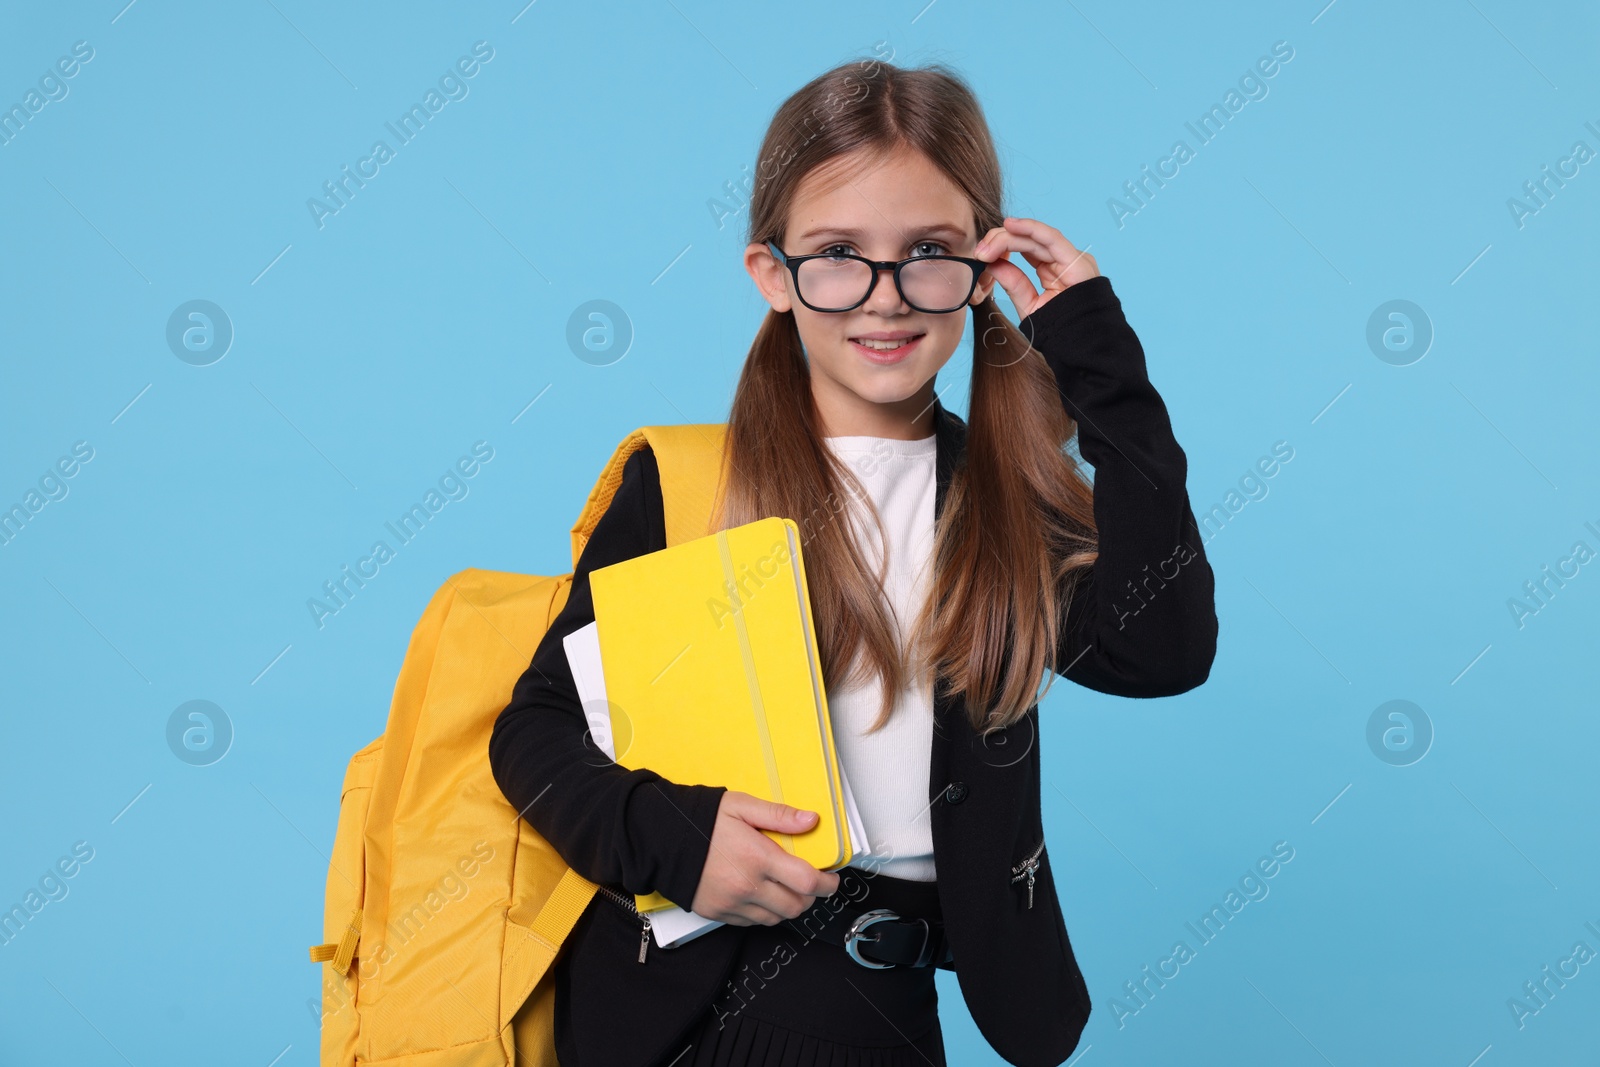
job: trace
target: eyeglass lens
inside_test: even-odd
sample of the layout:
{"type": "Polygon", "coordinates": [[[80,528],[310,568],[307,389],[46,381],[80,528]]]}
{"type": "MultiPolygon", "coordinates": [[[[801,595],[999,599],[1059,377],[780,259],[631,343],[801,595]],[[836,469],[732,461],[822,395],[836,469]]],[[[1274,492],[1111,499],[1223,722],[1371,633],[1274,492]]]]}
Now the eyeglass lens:
{"type": "MultiPolygon", "coordinates": [[[[807,303],[821,309],[844,309],[860,303],[865,297],[872,282],[872,268],[864,261],[840,257],[826,257],[807,260],[799,264],[797,270],[800,296],[807,303]]],[[[970,293],[973,281],[972,269],[960,261],[936,257],[922,257],[905,264],[900,273],[901,292],[909,304],[927,311],[950,311],[961,307],[970,293]]]]}

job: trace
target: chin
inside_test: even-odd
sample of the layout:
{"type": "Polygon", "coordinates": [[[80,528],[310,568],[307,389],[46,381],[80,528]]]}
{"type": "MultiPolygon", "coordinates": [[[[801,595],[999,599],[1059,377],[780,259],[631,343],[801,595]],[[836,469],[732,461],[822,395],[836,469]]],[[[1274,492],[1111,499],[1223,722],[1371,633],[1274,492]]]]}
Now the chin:
{"type": "Polygon", "coordinates": [[[926,379],[920,379],[914,383],[910,381],[894,384],[879,382],[869,386],[864,384],[851,390],[861,398],[878,405],[888,405],[901,403],[913,397],[926,379]]]}

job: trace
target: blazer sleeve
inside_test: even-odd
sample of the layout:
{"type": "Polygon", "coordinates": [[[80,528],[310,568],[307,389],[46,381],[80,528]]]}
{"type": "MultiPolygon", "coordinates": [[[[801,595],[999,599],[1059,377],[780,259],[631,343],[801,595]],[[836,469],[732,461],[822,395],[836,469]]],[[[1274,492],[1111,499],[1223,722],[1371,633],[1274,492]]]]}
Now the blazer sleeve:
{"type": "Polygon", "coordinates": [[[1187,458],[1174,437],[1167,409],[1148,377],[1143,349],[1106,277],[1098,276],[1069,286],[1023,319],[1018,328],[1041,353],[1054,374],[1066,412],[1077,421],[1079,452],[1093,468],[1093,508],[1098,538],[1098,559],[1079,579],[1062,622],[1053,671],[1093,690],[1130,697],[1169,697],[1204,683],[1214,660],[1218,627],[1214,604],[1214,579],[1186,490],[1187,458]]]}
{"type": "Polygon", "coordinates": [[[635,895],[658,891],[674,903],[689,910],[699,883],[724,787],[675,783],[646,768],[628,770],[614,762],[593,744],[562,641],[567,635],[595,620],[589,578],[591,570],[666,547],[659,472],[648,446],[634,453],[625,463],[622,481],[576,563],[568,600],[545,633],[493,729],[488,749],[493,775],[508,800],[578,873],[595,882],[618,885],[635,895]]]}

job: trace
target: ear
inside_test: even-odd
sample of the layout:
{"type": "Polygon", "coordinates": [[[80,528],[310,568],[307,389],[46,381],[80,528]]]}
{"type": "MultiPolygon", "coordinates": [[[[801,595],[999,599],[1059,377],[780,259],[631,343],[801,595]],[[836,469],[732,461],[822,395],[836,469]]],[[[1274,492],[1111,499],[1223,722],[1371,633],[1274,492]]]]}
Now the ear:
{"type": "Polygon", "coordinates": [[[787,268],[778,262],[764,243],[752,243],[747,246],[744,258],[744,265],[761,294],[775,311],[784,312],[794,309],[790,288],[791,275],[787,268]]]}

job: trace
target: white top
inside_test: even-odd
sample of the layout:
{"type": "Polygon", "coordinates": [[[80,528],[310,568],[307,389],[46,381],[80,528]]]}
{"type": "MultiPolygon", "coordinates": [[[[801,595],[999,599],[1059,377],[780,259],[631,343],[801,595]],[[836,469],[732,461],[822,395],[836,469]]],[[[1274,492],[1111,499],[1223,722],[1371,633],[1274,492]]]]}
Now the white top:
{"type": "MultiPolygon", "coordinates": [[[[915,680],[898,694],[890,720],[875,733],[865,733],[880,712],[882,682],[874,675],[868,684],[829,690],[827,697],[838,752],[850,782],[872,850],[870,868],[893,877],[922,881],[936,880],[928,798],[933,722],[931,678],[915,680]]],[[[889,565],[883,590],[902,644],[929,587],[936,495],[936,434],[916,441],[867,436],[824,437],[824,441],[859,477],[880,514],[889,545],[889,565]]],[[[878,535],[863,501],[849,500],[853,540],[872,573],[880,563],[878,535]]]]}

